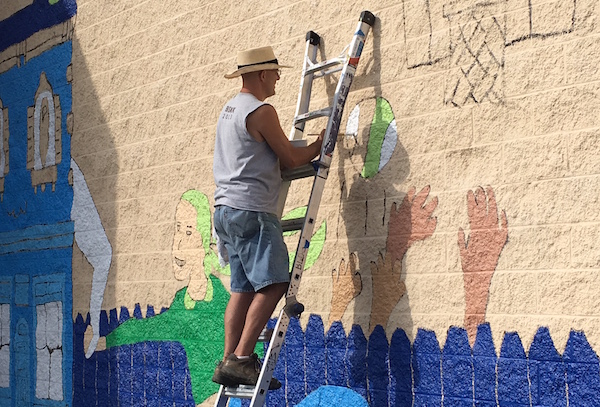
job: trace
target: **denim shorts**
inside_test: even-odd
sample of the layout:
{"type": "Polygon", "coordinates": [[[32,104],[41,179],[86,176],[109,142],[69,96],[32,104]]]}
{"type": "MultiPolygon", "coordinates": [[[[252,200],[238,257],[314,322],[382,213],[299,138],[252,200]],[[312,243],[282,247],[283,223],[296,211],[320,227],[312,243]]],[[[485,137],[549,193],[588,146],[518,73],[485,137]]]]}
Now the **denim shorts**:
{"type": "Polygon", "coordinates": [[[239,293],[246,292],[256,292],[263,288],[272,284],[289,282],[289,257],[287,247],[283,239],[281,224],[274,214],[235,209],[224,205],[220,205],[215,208],[214,221],[214,227],[219,237],[223,242],[228,253],[231,271],[231,291],[239,293]]]}

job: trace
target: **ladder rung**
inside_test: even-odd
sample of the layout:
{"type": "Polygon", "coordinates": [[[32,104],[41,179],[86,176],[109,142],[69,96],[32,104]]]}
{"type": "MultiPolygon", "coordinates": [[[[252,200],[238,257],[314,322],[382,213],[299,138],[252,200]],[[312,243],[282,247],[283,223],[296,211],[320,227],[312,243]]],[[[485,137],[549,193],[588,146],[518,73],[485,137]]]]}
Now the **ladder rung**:
{"type": "Polygon", "coordinates": [[[344,62],[344,58],[335,58],[333,59],[324,61],[316,64],[312,64],[305,72],[305,76],[320,71],[325,70],[333,66],[339,65],[340,64],[344,62]]]}
{"type": "Polygon", "coordinates": [[[294,122],[295,124],[305,122],[319,117],[323,117],[330,116],[332,110],[330,106],[326,108],[309,112],[296,116],[294,122]]]}
{"type": "Polygon", "coordinates": [[[303,217],[301,218],[289,219],[283,220],[281,221],[281,225],[284,232],[301,230],[304,224],[305,218],[303,217]]]}
{"type": "Polygon", "coordinates": [[[244,398],[249,399],[253,397],[254,389],[255,391],[255,386],[240,385],[236,387],[224,387],[223,391],[224,395],[229,397],[240,398],[244,398]]]}
{"type": "Polygon", "coordinates": [[[260,334],[258,338],[258,342],[269,342],[271,338],[274,331],[273,329],[269,329],[265,328],[260,334]]]}
{"type": "Polygon", "coordinates": [[[340,67],[326,71],[314,74],[314,78],[318,78],[322,77],[338,72],[342,71],[343,67],[340,66],[340,67]]]}
{"type": "Polygon", "coordinates": [[[290,181],[298,179],[311,177],[315,175],[316,173],[315,167],[310,163],[290,170],[286,170],[282,171],[282,177],[283,181],[290,181]]]}

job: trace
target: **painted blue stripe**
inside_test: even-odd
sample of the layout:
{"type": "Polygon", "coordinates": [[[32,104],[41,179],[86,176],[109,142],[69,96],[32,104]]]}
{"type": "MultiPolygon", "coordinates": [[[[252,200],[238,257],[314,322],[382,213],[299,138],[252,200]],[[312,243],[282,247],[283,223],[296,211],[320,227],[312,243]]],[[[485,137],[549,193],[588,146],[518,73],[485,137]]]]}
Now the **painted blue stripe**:
{"type": "Polygon", "coordinates": [[[24,251],[32,251],[57,248],[71,247],[73,244],[73,239],[74,227],[73,222],[64,222],[50,225],[39,225],[15,231],[0,233],[0,255],[24,251]]]}
{"type": "Polygon", "coordinates": [[[0,255],[10,254],[12,253],[28,251],[35,251],[51,249],[72,247],[73,243],[73,234],[64,234],[66,235],[56,236],[50,238],[26,240],[12,244],[0,246],[0,255]]]}
{"type": "Polygon", "coordinates": [[[40,239],[63,235],[66,234],[72,234],[74,231],[74,223],[69,221],[46,225],[37,225],[23,229],[7,232],[0,233],[0,246],[8,244],[16,243],[23,240],[40,239]]]}

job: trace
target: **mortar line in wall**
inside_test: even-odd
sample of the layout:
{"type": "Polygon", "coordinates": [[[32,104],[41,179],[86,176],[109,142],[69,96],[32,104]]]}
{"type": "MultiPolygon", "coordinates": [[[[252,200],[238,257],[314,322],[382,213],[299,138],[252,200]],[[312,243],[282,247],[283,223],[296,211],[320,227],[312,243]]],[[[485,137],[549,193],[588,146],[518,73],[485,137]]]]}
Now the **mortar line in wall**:
{"type": "Polygon", "coordinates": [[[555,87],[548,89],[511,96],[506,98],[506,100],[519,99],[523,99],[527,97],[533,96],[537,96],[552,92],[561,91],[567,90],[573,88],[580,88],[586,85],[600,85],[600,78],[595,80],[585,82],[569,84],[564,85],[555,87]]]}
{"type": "MultiPolygon", "coordinates": [[[[304,0],[278,8],[268,13],[251,18],[225,27],[197,37],[179,43],[171,47],[163,49],[152,54],[147,54],[142,58],[137,59],[134,61],[139,61],[150,58],[175,48],[218,33],[230,31],[234,27],[248,23],[257,20],[263,20],[267,15],[275,14],[280,11],[291,7],[297,4],[308,1],[304,0]]],[[[146,29],[133,33],[129,36],[123,37],[92,50],[85,52],[86,55],[90,55],[111,45],[127,39],[141,33],[148,31],[155,26],[151,26],[146,29]]],[[[108,72],[129,64],[118,65],[107,71],[102,72],[108,72]]],[[[341,25],[351,21],[351,18],[338,23],[337,25],[341,25]]],[[[277,45],[289,41],[290,38],[287,39],[271,45],[277,45]]],[[[175,18],[164,20],[159,25],[174,20],[175,18]]],[[[221,61],[225,61],[234,58],[229,58],[221,61]]],[[[298,38],[302,37],[298,34],[298,38]]]]}
{"type": "Polygon", "coordinates": [[[84,158],[108,151],[117,151],[122,150],[151,142],[159,141],[167,139],[181,136],[185,135],[189,133],[200,133],[208,129],[216,128],[216,125],[206,125],[208,126],[199,127],[172,133],[166,133],[160,136],[124,144],[121,144],[117,147],[90,152],[77,155],[76,158],[84,158]]]}
{"type": "MultiPolygon", "coordinates": [[[[208,156],[201,159],[188,160],[188,161],[173,162],[168,164],[130,171],[124,171],[100,177],[86,177],[88,184],[106,179],[116,178],[130,174],[146,171],[150,169],[159,169],[199,161],[212,160],[212,156],[208,156]]],[[[552,180],[539,180],[532,183],[525,182],[515,183],[507,183],[494,186],[497,192],[500,188],[530,184],[534,184],[559,180],[565,180],[570,181],[579,179],[600,178],[600,174],[594,174],[590,175],[583,175],[560,178],[552,180]]],[[[142,195],[136,198],[131,198],[118,200],[104,201],[97,201],[97,206],[103,203],[118,202],[125,202],[146,197],[153,196],[170,195],[173,193],[167,193],[163,194],[156,194],[142,195]]],[[[538,223],[530,225],[523,225],[522,228],[533,227],[558,226],[569,226],[573,223],[563,222],[556,223],[538,223]]],[[[462,189],[455,189],[440,191],[437,193],[447,195],[449,194],[462,193],[473,188],[466,188],[462,189]]],[[[590,221],[588,222],[578,222],[577,225],[594,225],[599,222],[590,221]]],[[[398,191],[398,195],[389,196],[388,199],[400,198],[403,191],[398,191]]],[[[334,202],[330,204],[323,204],[322,207],[335,206],[338,204],[334,202]]],[[[508,225],[512,228],[517,228],[517,226],[508,225]]]]}
{"type": "MultiPolygon", "coordinates": [[[[95,49],[100,49],[119,40],[128,38],[138,33],[148,31],[152,28],[164,22],[167,22],[185,15],[197,10],[200,10],[213,4],[219,2],[219,0],[215,0],[211,2],[187,11],[183,13],[177,15],[167,20],[161,20],[161,23],[155,24],[147,27],[143,30],[138,31],[126,37],[123,37],[116,41],[113,41],[100,47],[95,49]]],[[[105,22],[110,20],[114,17],[124,14],[137,8],[150,1],[151,0],[142,0],[142,1],[129,8],[116,13],[112,15],[108,18],[103,19],[93,24],[88,25],[80,29],[81,32],[84,32],[105,22]]],[[[83,4],[88,4],[92,2],[90,2],[83,4]]]]}
{"type": "MultiPolygon", "coordinates": [[[[192,69],[184,71],[180,71],[173,75],[162,77],[154,81],[146,83],[117,92],[106,95],[99,98],[101,100],[108,97],[115,96],[146,87],[155,87],[150,85],[156,85],[174,78],[201,70],[206,70],[206,67],[217,65],[225,61],[232,60],[232,61],[236,58],[233,57],[225,59],[207,63],[192,69]]],[[[100,75],[106,74],[118,69],[118,68],[127,66],[141,60],[140,58],[129,63],[118,66],[111,69],[86,76],[85,78],[93,78],[100,75]]],[[[415,78],[427,77],[445,70],[443,70],[419,76],[415,78]]],[[[301,70],[299,69],[291,72],[296,72],[298,77],[300,76],[301,70]]],[[[396,43],[383,48],[383,49],[397,45],[396,43]]],[[[416,77],[410,77],[412,78],[400,79],[403,80],[408,80],[416,77]]],[[[171,48],[177,47],[175,46],[171,48]]]]}
{"type": "MultiPolygon", "coordinates": [[[[600,318],[600,314],[583,315],[579,314],[554,314],[544,313],[528,314],[516,313],[512,314],[508,313],[493,313],[495,314],[486,313],[486,318],[490,316],[497,317],[530,317],[528,318],[537,317],[557,317],[574,318],[595,319],[600,318]]],[[[537,332],[537,328],[533,328],[536,330],[537,332]]]]}
{"type": "MultiPolygon", "coordinates": [[[[153,54],[146,55],[144,58],[137,59],[137,61],[154,56],[171,49],[188,43],[198,39],[204,38],[223,31],[228,31],[233,27],[259,19],[263,19],[265,15],[260,15],[228,26],[201,36],[180,43],[172,47],[167,48],[153,54]]],[[[91,54],[119,41],[123,41],[140,33],[148,31],[154,27],[173,20],[190,13],[192,11],[199,10],[219,1],[214,1],[210,3],[178,15],[167,20],[162,20],[160,23],[150,26],[143,30],[133,33],[130,35],[108,43],[85,53],[87,54],[91,54]]],[[[266,14],[267,15],[274,14],[282,10],[307,1],[308,0],[301,0],[276,9],[266,14]]],[[[354,19],[347,19],[332,26],[328,26],[328,28],[343,25],[354,19]]],[[[390,5],[376,11],[375,13],[395,7],[398,5],[390,5]]],[[[124,64],[115,67],[108,71],[102,71],[105,72],[109,72],[122,66],[130,65],[128,64],[124,64]]],[[[276,45],[289,41],[291,38],[287,39],[271,45],[276,45]]]]}
{"type": "MultiPolygon", "coordinates": [[[[238,87],[233,87],[224,91],[209,94],[198,97],[176,102],[163,107],[145,111],[100,124],[76,130],[77,131],[85,131],[97,128],[98,127],[105,126],[109,123],[117,123],[133,118],[163,110],[175,106],[181,105],[213,96],[218,96],[226,94],[230,92],[234,92],[238,87]]],[[[448,107],[447,109],[411,116],[398,117],[395,119],[400,120],[425,117],[434,114],[439,114],[451,111],[454,108],[448,107]]],[[[146,84],[117,93],[100,97],[97,97],[97,100],[104,100],[138,89],[145,87],[150,84],[146,84]]],[[[408,78],[386,83],[385,85],[393,85],[399,82],[414,79],[412,78],[408,78]]],[[[80,109],[90,105],[95,106],[99,103],[87,103],[81,105],[80,109]]],[[[288,106],[284,106],[279,110],[293,109],[293,103],[288,106]]],[[[433,75],[440,74],[437,72],[422,76],[418,78],[425,78],[433,75]]],[[[168,78],[164,78],[159,81],[167,81],[166,80],[179,75],[175,75],[168,78]]],[[[320,99],[315,99],[315,103],[321,100],[325,100],[328,98],[324,98],[320,99]]],[[[180,73],[183,74],[188,73],[193,71],[188,71],[180,73]]],[[[150,83],[153,84],[160,82],[158,81],[150,83]]]]}
{"type": "MultiPolygon", "coordinates": [[[[117,92],[97,97],[98,100],[104,100],[130,92],[146,88],[150,89],[159,87],[171,79],[186,75],[198,71],[206,70],[207,67],[219,64],[226,60],[221,60],[219,61],[213,62],[202,65],[199,67],[184,71],[180,71],[173,75],[167,76],[154,81],[146,83],[117,92]]],[[[448,70],[441,70],[422,75],[400,79],[386,83],[385,85],[390,85],[399,84],[421,78],[425,80],[429,77],[438,76],[439,74],[448,70]]],[[[105,71],[92,75],[87,76],[86,78],[91,78],[111,71],[113,70],[105,71]]],[[[295,72],[297,77],[300,77],[301,72],[298,70],[291,72],[295,72]]],[[[449,106],[449,107],[438,112],[451,110],[453,107],[449,106]]],[[[419,115],[407,116],[405,117],[418,117],[419,115]]],[[[327,99],[326,97],[314,101],[327,99]]],[[[82,106],[84,106],[92,103],[87,103],[82,106]]],[[[228,60],[232,60],[235,58],[230,58],[228,60]]],[[[355,92],[360,92],[360,90],[356,90],[355,92]]],[[[294,106],[293,102],[290,106],[294,106]]]]}
{"type": "MultiPolygon", "coordinates": [[[[126,9],[119,11],[109,17],[115,17],[128,12],[136,9],[149,2],[151,0],[138,0],[138,2],[135,2],[134,5],[126,9]]],[[[80,31],[84,32],[88,29],[99,25],[103,22],[110,20],[110,18],[105,18],[95,23],[84,27],[80,31]]],[[[80,7],[86,8],[87,5],[95,3],[93,1],[89,1],[78,7],[77,14],[81,14],[80,7]]]]}

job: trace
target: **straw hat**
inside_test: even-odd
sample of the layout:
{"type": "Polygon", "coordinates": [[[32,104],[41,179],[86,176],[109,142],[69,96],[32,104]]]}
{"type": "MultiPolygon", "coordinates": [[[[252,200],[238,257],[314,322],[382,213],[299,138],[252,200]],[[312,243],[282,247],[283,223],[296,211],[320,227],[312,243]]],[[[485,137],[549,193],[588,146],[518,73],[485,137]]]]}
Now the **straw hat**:
{"type": "Polygon", "coordinates": [[[284,68],[290,68],[289,66],[279,65],[271,46],[264,47],[261,47],[238,52],[237,57],[237,70],[229,74],[225,74],[225,78],[231,79],[246,73],[265,70],[284,68]]]}

